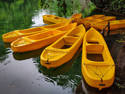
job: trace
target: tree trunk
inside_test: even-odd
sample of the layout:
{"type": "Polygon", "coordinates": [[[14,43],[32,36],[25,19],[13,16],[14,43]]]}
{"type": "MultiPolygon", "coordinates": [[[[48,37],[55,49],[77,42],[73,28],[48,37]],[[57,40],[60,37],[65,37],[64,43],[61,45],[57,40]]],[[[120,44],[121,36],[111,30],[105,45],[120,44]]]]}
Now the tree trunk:
{"type": "Polygon", "coordinates": [[[90,0],[80,0],[80,3],[82,7],[82,10],[84,10],[84,8],[88,8],[88,3],[89,5],[90,0]]]}

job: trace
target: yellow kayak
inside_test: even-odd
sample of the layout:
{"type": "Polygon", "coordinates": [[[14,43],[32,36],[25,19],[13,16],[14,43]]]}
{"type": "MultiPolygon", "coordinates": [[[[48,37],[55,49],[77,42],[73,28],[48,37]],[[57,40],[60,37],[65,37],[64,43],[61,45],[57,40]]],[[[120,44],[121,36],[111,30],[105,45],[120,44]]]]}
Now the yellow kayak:
{"type": "Polygon", "coordinates": [[[82,14],[80,13],[76,14],[73,14],[71,18],[72,20],[72,22],[77,22],[78,23],[82,16],[82,14]]]}
{"type": "Polygon", "coordinates": [[[81,13],[76,14],[78,13],[74,14],[73,14],[71,18],[78,19],[79,19],[83,16],[82,15],[81,13]]]}
{"type": "Polygon", "coordinates": [[[71,23],[73,24],[69,24],[63,27],[59,28],[55,30],[50,30],[43,32],[27,36],[25,36],[21,38],[19,38],[11,43],[11,47],[14,52],[23,52],[30,51],[34,50],[39,49],[52,43],[65,34],[66,32],[71,31],[76,27],[76,23],[71,23]]]}
{"type": "MultiPolygon", "coordinates": [[[[121,19],[123,20],[117,20],[109,21],[110,23],[110,30],[115,30],[125,28],[125,19],[121,19]]],[[[101,30],[105,28],[105,26],[109,23],[107,22],[98,22],[100,23],[92,24],[91,26],[97,29],[101,30]]],[[[108,28],[105,29],[108,30],[108,28]]]]}
{"type": "Polygon", "coordinates": [[[84,21],[86,21],[96,19],[103,17],[105,17],[105,15],[91,15],[93,16],[89,16],[82,19],[84,21]]]}
{"type": "MultiPolygon", "coordinates": [[[[53,15],[43,15],[43,19],[44,23],[49,24],[58,23],[63,22],[67,22],[65,21],[70,20],[62,17],[61,17],[53,15]]],[[[78,14],[73,14],[71,17],[71,18],[73,22],[77,22],[77,20],[79,20],[82,16],[82,14],[80,13],[78,14]]]]}
{"type": "Polygon", "coordinates": [[[62,22],[66,22],[68,19],[61,17],[53,15],[43,15],[43,19],[44,23],[49,24],[59,23],[62,22]]]}
{"type": "Polygon", "coordinates": [[[32,28],[21,30],[17,30],[3,34],[2,37],[2,38],[4,42],[8,42],[8,43],[13,41],[16,40],[16,39],[21,37],[30,35],[42,32],[48,30],[53,29],[57,29],[62,27],[70,23],[72,21],[70,20],[66,21],[68,22],[55,24],[49,25],[47,25],[39,27],[32,28]]]}
{"type": "Polygon", "coordinates": [[[92,27],[92,24],[97,24],[95,23],[103,22],[107,21],[116,20],[116,17],[114,16],[107,16],[99,15],[95,15],[91,17],[90,15],[90,18],[87,18],[81,19],[79,23],[82,24],[84,24],[86,28],[88,28],[92,27]],[[94,19],[94,17],[95,17],[95,18],[94,19]]]}
{"type": "Polygon", "coordinates": [[[97,19],[103,17],[105,17],[105,15],[93,15],[91,16],[90,16],[80,19],[78,23],[81,24],[85,24],[87,22],[91,22],[91,20],[97,19]]]}
{"type": "Polygon", "coordinates": [[[85,27],[84,29],[83,25],[78,25],[80,26],[77,26],[74,30],[67,33],[62,37],[52,44],[43,50],[43,51],[40,57],[41,63],[40,61],[41,65],[42,65],[48,68],[54,68],[58,67],[67,62],[71,59],[72,59],[72,58],[82,43],[82,40],[85,34],[85,27]]]}
{"type": "Polygon", "coordinates": [[[116,17],[114,16],[104,16],[99,18],[97,18],[105,21],[108,21],[111,20],[109,21],[116,20],[116,17]]]}
{"type": "Polygon", "coordinates": [[[115,65],[113,60],[111,56],[105,41],[102,35],[97,31],[93,28],[92,28],[88,30],[84,38],[83,44],[82,55],[82,65],[81,63],[82,74],[87,84],[91,86],[91,87],[98,88],[100,90],[104,88],[108,88],[109,87],[113,84],[115,75],[115,65]]]}

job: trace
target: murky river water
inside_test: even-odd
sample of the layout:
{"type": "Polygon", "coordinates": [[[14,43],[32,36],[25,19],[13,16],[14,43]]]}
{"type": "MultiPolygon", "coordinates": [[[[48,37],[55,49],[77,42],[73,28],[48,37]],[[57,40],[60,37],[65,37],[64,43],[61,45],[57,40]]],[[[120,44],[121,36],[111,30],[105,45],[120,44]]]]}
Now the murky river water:
{"type": "MultiPolygon", "coordinates": [[[[1,37],[0,40],[0,94],[75,94],[119,94],[124,94],[125,92],[125,45],[123,42],[119,43],[118,40],[123,40],[122,36],[120,35],[116,35],[118,36],[114,36],[105,38],[106,39],[111,53],[113,57],[116,64],[116,78],[114,83],[112,87],[99,91],[96,89],[89,87],[84,81],[81,74],[81,47],[79,50],[73,58],[73,59],[60,67],[55,69],[49,69],[49,70],[44,67],[41,66],[39,57],[41,53],[44,48],[37,50],[29,52],[23,53],[15,53],[9,48],[9,44],[7,44],[3,43],[1,37]]],[[[47,14],[48,12],[44,10],[40,10],[39,11],[37,7],[32,7],[32,3],[27,2],[23,1],[25,2],[22,2],[7,4],[7,2],[0,2],[3,5],[0,11],[1,11],[0,22],[0,38],[3,33],[4,33],[17,29],[21,29],[39,26],[44,25],[43,21],[42,20],[42,15],[47,14]],[[18,8],[14,8],[14,6],[16,7],[18,8]]]]}

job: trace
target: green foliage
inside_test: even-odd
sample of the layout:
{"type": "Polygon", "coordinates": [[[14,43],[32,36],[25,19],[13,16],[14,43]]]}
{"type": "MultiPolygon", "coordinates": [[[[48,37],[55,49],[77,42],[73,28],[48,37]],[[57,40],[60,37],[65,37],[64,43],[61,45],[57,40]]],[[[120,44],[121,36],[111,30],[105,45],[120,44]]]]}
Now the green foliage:
{"type": "Polygon", "coordinates": [[[75,13],[79,13],[81,10],[82,6],[80,4],[80,0],[73,0],[73,12],[75,13]]]}
{"type": "Polygon", "coordinates": [[[112,0],[112,2],[110,4],[111,9],[117,11],[124,13],[125,13],[125,0],[112,0]]]}
{"type": "Polygon", "coordinates": [[[88,7],[84,9],[84,11],[82,13],[83,17],[85,17],[89,15],[93,12],[94,9],[95,11],[96,6],[93,4],[95,3],[89,2],[88,7]]]}
{"type": "Polygon", "coordinates": [[[50,9],[48,10],[52,13],[54,13],[59,16],[67,16],[65,17],[70,16],[74,13],[79,13],[81,10],[80,0],[44,0],[46,1],[41,0],[41,7],[44,9],[50,9]]]}
{"type": "Polygon", "coordinates": [[[93,3],[94,1],[94,3],[97,7],[107,9],[115,12],[116,10],[116,12],[125,14],[125,0],[91,0],[93,3]]]}
{"type": "Polygon", "coordinates": [[[65,1],[67,6],[66,9],[67,10],[66,15],[69,16],[72,14],[73,14],[73,2],[70,1],[72,0],[67,0],[65,1]]]}
{"type": "Polygon", "coordinates": [[[35,10],[39,8],[38,5],[39,2],[37,2],[41,0],[36,1],[38,0],[32,0],[32,2],[29,0],[14,0],[14,2],[9,2],[5,1],[7,2],[0,1],[0,13],[1,11],[0,15],[1,13],[0,18],[0,34],[1,34],[11,31],[15,29],[19,29],[28,28],[32,23],[32,17],[34,14],[35,10]]]}
{"type": "MultiPolygon", "coordinates": [[[[49,8],[50,12],[55,13],[57,13],[57,16],[59,14],[58,11],[58,1],[56,0],[52,0],[49,4],[49,8]]],[[[61,11],[61,8],[60,9],[61,11]]]]}
{"type": "Polygon", "coordinates": [[[8,57],[7,56],[6,54],[9,53],[9,50],[5,48],[1,37],[3,33],[9,32],[16,29],[22,29],[30,27],[30,26],[32,23],[32,16],[34,15],[35,11],[35,10],[39,8],[38,5],[38,1],[36,0],[32,0],[32,2],[29,0],[17,0],[9,1],[11,0],[8,0],[4,1],[0,1],[0,58],[1,56],[0,61],[1,62],[8,57]]]}

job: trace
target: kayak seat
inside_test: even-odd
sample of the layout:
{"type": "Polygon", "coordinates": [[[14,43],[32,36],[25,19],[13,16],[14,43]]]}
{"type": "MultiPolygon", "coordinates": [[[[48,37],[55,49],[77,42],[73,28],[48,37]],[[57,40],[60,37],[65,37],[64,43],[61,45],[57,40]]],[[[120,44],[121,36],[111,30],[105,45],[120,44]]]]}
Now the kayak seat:
{"type": "Polygon", "coordinates": [[[52,46],[55,48],[64,49],[69,48],[76,42],[77,38],[75,37],[70,36],[66,36],[55,45],[52,46]]]}
{"type": "Polygon", "coordinates": [[[103,52],[104,46],[101,44],[88,44],[87,46],[86,44],[86,49],[87,53],[91,53],[96,54],[94,53],[98,54],[101,54],[103,52]]]}
{"type": "Polygon", "coordinates": [[[95,41],[87,41],[87,44],[99,44],[99,42],[95,41]]]}
{"type": "Polygon", "coordinates": [[[82,34],[79,32],[71,32],[71,33],[66,36],[69,36],[78,37],[82,34]]]}
{"type": "Polygon", "coordinates": [[[81,26],[77,28],[72,31],[72,32],[67,35],[68,36],[78,37],[81,36],[82,32],[81,31],[81,27],[83,26],[81,26]]]}
{"type": "Polygon", "coordinates": [[[77,37],[69,36],[65,36],[63,40],[64,40],[64,44],[72,45],[74,42],[75,44],[75,42],[78,38],[77,37]]]}
{"type": "Polygon", "coordinates": [[[77,33],[75,34],[71,34],[68,36],[79,37],[81,33],[77,33]]]}

